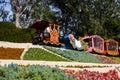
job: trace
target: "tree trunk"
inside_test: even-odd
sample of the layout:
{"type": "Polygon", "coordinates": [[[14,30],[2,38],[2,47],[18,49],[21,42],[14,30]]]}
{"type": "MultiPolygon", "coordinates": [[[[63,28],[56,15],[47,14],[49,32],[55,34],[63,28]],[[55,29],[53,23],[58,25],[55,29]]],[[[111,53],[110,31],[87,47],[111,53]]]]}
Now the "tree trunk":
{"type": "Polygon", "coordinates": [[[19,22],[20,14],[18,13],[15,14],[16,20],[16,27],[19,28],[20,26],[19,22]]]}

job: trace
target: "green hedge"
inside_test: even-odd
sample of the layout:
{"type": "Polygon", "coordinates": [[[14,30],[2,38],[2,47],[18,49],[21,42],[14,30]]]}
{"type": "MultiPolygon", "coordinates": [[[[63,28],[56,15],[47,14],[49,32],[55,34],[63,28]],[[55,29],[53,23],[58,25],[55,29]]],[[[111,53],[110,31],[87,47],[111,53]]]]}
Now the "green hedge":
{"type": "Polygon", "coordinates": [[[32,37],[33,33],[32,32],[34,31],[31,31],[32,29],[27,28],[29,29],[24,29],[16,28],[15,24],[14,24],[10,22],[0,22],[0,41],[4,41],[15,42],[21,43],[26,42],[32,42],[32,37]]]}

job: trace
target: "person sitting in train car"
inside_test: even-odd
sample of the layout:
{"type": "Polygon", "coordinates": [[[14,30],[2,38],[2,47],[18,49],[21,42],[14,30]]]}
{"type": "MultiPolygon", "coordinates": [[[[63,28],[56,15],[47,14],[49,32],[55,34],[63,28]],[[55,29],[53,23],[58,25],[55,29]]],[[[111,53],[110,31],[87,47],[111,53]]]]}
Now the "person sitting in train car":
{"type": "Polygon", "coordinates": [[[73,48],[78,50],[82,50],[83,48],[81,41],[77,40],[73,35],[74,34],[70,34],[68,35],[69,37],[71,45],[72,43],[73,48]]]}
{"type": "Polygon", "coordinates": [[[44,39],[48,41],[49,41],[50,37],[50,28],[48,27],[44,30],[43,35],[44,39]]]}

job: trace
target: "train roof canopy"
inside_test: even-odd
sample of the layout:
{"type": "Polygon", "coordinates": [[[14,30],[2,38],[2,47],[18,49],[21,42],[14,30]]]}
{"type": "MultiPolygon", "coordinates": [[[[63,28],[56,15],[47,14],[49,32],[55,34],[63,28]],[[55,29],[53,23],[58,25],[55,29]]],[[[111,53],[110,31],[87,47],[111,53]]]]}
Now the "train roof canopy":
{"type": "Polygon", "coordinates": [[[34,24],[33,22],[33,25],[30,27],[33,28],[43,30],[44,30],[49,26],[49,22],[44,20],[36,20],[34,24]]]}

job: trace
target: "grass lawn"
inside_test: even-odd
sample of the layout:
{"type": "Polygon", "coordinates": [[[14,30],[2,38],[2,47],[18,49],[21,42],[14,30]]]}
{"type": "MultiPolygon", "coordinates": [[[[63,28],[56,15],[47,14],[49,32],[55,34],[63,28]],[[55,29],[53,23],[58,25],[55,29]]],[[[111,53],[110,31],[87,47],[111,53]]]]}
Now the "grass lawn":
{"type": "Polygon", "coordinates": [[[31,48],[25,53],[27,54],[25,54],[23,59],[26,60],[38,60],[51,61],[68,61],[68,60],[56,55],[44,50],[45,49],[37,48],[31,48]]]}
{"type": "Polygon", "coordinates": [[[109,56],[109,58],[110,58],[119,62],[120,62],[120,56],[115,57],[117,56],[109,56]]]}

